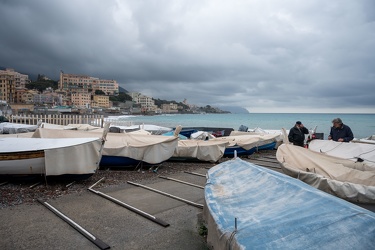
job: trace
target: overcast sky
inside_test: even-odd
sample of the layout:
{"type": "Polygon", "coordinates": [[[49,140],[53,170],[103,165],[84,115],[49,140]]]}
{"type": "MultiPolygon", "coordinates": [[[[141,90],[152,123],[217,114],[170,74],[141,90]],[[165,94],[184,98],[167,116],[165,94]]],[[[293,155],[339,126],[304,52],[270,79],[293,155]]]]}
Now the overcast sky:
{"type": "Polygon", "coordinates": [[[186,98],[189,103],[199,105],[244,107],[251,112],[375,112],[375,0],[369,0],[206,0],[112,0],[66,0],[62,1],[44,0],[0,0],[0,66],[12,68],[19,72],[37,75],[41,73],[57,81],[61,69],[66,73],[88,75],[104,79],[114,79],[126,90],[162,99],[182,101],[186,98]]]}

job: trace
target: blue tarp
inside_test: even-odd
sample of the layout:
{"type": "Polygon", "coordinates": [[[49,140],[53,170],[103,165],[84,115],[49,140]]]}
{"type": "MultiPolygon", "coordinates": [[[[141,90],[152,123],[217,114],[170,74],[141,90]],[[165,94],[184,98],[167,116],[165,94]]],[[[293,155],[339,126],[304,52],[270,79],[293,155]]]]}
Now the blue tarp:
{"type": "Polygon", "coordinates": [[[375,213],[367,210],[336,197],[316,189],[298,180],[285,175],[236,158],[218,165],[209,170],[207,184],[205,190],[206,209],[205,213],[210,217],[208,228],[208,243],[214,245],[216,249],[228,249],[228,244],[234,249],[375,249],[375,213]],[[235,218],[237,218],[237,231],[235,232],[235,218]]]}

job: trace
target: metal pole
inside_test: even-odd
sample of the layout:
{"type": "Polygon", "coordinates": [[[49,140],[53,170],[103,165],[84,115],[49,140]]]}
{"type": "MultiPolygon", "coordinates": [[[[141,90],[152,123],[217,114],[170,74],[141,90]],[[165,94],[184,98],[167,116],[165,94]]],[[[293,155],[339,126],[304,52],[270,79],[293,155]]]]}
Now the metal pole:
{"type": "Polygon", "coordinates": [[[90,233],[72,220],[68,217],[59,211],[51,205],[46,202],[44,202],[39,199],[38,198],[38,202],[39,202],[46,207],[55,214],[66,222],[84,236],[92,242],[101,249],[108,249],[111,247],[110,246],[103,242],[92,234],[90,233]]]}
{"type": "Polygon", "coordinates": [[[155,222],[160,225],[164,226],[165,227],[169,226],[169,223],[167,223],[145,212],[127,204],[115,198],[96,190],[89,188],[88,190],[96,194],[113,202],[130,210],[142,216],[155,222]]]}

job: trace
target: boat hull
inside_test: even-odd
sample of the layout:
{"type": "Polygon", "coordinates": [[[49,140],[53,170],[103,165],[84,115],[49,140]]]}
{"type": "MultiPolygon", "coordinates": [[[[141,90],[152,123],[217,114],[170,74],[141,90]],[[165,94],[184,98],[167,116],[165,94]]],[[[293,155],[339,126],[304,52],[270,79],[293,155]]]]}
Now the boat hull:
{"type": "Polygon", "coordinates": [[[142,162],[142,161],[134,159],[128,157],[114,156],[107,155],[103,155],[100,162],[100,166],[101,168],[116,167],[133,168],[132,167],[136,166],[142,162]]]}
{"type": "Polygon", "coordinates": [[[28,175],[43,174],[45,171],[45,164],[44,151],[37,151],[33,152],[26,152],[4,153],[0,153],[0,175],[10,174],[15,175],[28,175]]]}

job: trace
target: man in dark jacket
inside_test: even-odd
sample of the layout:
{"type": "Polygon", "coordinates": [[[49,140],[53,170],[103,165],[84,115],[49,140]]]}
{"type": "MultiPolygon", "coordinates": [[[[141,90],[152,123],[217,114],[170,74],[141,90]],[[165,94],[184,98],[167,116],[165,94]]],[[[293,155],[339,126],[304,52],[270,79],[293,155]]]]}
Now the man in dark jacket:
{"type": "Polygon", "coordinates": [[[304,147],[305,134],[309,134],[309,132],[307,128],[305,128],[301,121],[297,121],[294,127],[290,129],[288,137],[289,141],[295,145],[299,146],[304,147]]]}
{"type": "Polygon", "coordinates": [[[328,137],[328,140],[331,140],[339,142],[350,142],[354,137],[352,132],[349,126],[345,125],[340,118],[336,118],[332,120],[333,125],[331,128],[330,133],[328,137]]]}

